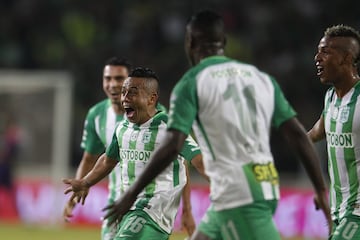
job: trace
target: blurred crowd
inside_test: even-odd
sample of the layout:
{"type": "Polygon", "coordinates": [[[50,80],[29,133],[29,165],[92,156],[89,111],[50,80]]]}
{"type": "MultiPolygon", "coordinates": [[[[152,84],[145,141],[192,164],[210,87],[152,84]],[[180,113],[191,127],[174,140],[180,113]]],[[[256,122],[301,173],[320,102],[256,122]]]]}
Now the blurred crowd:
{"type": "MultiPolygon", "coordinates": [[[[324,31],[329,26],[342,23],[360,29],[360,18],[358,17],[359,1],[326,1],[298,0],[282,1],[278,0],[268,1],[263,0],[243,1],[220,0],[180,1],[170,0],[150,1],[81,0],[77,1],[63,0],[2,0],[0,4],[0,69],[26,69],[67,70],[73,75],[75,88],[73,112],[72,160],[78,161],[81,153],[80,144],[83,122],[86,112],[90,106],[105,97],[101,88],[102,67],[106,59],[114,55],[127,58],[136,66],[145,66],[153,68],[160,76],[161,92],[160,101],[167,107],[171,89],[187,68],[188,64],[183,49],[184,27],[188,16],[200,9],[215,9],[224,16],[228,33],[227,45],[227,55],[256,65],[261,69],[273,75],[278,81],[284,92],[299,114],[299,119],[309,128],[320,115],[323,103],[323,97],[326,87],[321,85],[316,76],[313,58],[316,51],[318,42],[324,31]]],[[[280,171],[297,172],[299,167],[288,159],[294,157],[289,149],[283,149],[281,140],[273,133],[273,151],[280,171]]],[[[77,166],[79,162],[73,162],[73,166],[77,166]]]]}

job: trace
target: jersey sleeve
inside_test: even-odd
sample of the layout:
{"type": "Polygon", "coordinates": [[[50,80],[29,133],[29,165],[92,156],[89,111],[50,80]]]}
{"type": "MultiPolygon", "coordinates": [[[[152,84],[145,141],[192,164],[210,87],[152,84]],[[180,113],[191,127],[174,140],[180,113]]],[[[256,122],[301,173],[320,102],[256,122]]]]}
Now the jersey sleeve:
{"type": "Polygon", "coordinates": [[[118,160],[119,161],[120,161],[119,148],[119,146],[116,134],[117,131],[116,128],[111,142],[109,146],[108,146],[106,150],[106,154],[109,158],[118,160]]]}
{"type": "Polygon", "coordinates": [[[198,105],[196,89],[196,84],[195,77],[192,77],[189,73],[184,75],[182,79],[178,82],[171,93],[170,102],[169,118],[168,125],[168,129],[174,129],[182,132],[187,135],[191,132],[192,124],[197,114],[198,109],[198,105]]]}
{"type": "Polygon", "coordinates": [[[180,155],[184,157],[190,164],[191,162],[191,161],[196,155],[201,154],[201,153],[200,149],[198,145],[193,138],[189,135],[186,139],[184,143],[183,147],[180,153],[180,155]]]}
{"type": "Polygon", "coordinates": [[[100,154],[104,152],[105,151],[105,147],[96,131],[95,126],[95,118],[94,113],[90,110],[87,115],[85,120],[83,133],[82,137],[81,148],[82,148],[87,152],[91,154],[100,154]]]}
{"type": "Polygon", "coordinates": [[[274,109],[274,113],[272,119],[272,125],[277,128],[284,122],[289,119],[296,116],[296,113],[286,99],[278,84],[275,80],[275,79],[271,78],[275,90],[274,95],[275,100],[274,109]]]}

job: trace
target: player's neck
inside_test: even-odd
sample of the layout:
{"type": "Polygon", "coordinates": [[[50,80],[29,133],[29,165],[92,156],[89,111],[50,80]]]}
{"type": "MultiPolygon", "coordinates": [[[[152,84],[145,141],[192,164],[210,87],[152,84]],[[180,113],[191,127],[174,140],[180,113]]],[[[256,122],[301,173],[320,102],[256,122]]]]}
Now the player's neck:
{"type": "Polygon", "coordinates": [[[205,58],[207,58],[213,56],[224,56],[224,49],[222,48],[218,48],[214,49],[204,49],[200,51],[196,54],[194,55],[195,63],[197,64],[202,60],[205,58]]]}
{"type": "Polygon", "coordinates": [[[135,124],[141,125],[148,121],[152,118],[154,117],[157,112],[157,110],[154,105],[154,107],[151,107],[147,109],[146,113],[144,112],[142,119],[138,122],[135,124]]]}

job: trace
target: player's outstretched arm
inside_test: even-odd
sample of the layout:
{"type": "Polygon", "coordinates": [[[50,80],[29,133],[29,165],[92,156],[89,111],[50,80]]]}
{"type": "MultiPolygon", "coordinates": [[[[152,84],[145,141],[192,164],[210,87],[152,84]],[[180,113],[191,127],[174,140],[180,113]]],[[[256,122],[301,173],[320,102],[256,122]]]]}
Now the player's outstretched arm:
{"type": "Polygon", "coordinates": [[[77,179],[81,179],[82,178],[90,172],[94,167],[97,161],[100,157],[102,155],[98,154],[91,154],[85,151],[84,151],[81,162],[80,163],[77,169],[75,178],[77,179]]]}
{"type": "Polygon", "coordinates": [[[101,180],[110,173],[112,169],[116,166],[118,160],[111,159],[104,154],[103,153],[97,161],[94,167],[86,176],[81,179],[63,179],[63,183],[70,185],[64,192],[65,194],[73,192],[72,196],[70,197],[69,201],[74,201],[74,199],[84,204],[86,198],[90,187],[95,184],[101,180]]]}
{"type": "Polygon", "coordinates": [[[280,130],[286,139],[289,144],[295,151],[299,156],[304,167],[315,189],[318,206],[323,212],[327,220],[329,228],[329,233],[331,230],[332,223],[331,219],[330,210],[327,198],[327,188],[321,171],[320,162],[313,144],[312,143],[307,135],[305,130],[301,123],[295,117],[286,121],[280,126],[280,130]]]}

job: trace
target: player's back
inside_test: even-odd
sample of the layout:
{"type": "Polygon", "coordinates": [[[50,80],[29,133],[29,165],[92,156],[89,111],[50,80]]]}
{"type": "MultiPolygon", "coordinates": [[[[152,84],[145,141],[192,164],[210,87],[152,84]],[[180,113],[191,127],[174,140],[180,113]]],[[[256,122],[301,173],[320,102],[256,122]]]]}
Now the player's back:
{"type": "Polygon", "coordinates": [[[252,161],[253,157],[256,162],[258,157],[254,157],[254,154],[269,154],[269,131],[274,108],[274,88],[269,76],[259,71],[253,66],[233,61],[227,61],[222,63],[211,65],[205,68],[197,74],[196,80],[198,101],[199,107],[198,115],[203,126],[216,153],[221,157],[220,155],[238,154],[239,149],[242,154],[236,156],[247,156],[244,162],[252,161]]]}
{"type": "Polygon", "coordinates": [[[253,66],[232,60],[225,57],[213,57],[204,60],[197,66],[196,83],[198,106],[198,116],[194,129],[204,157],[205,169],[211,180],[211,196],[215,206],[218,200],[218,208],[232,207],[249,203],[257,199],[278,199],[278,176],[274,166],[269,144],[270,129],[275,106],[275,87],[270,77],[253,66]]]}

